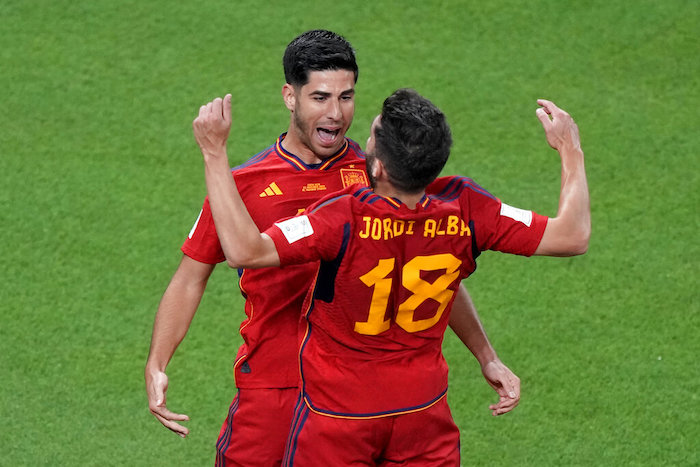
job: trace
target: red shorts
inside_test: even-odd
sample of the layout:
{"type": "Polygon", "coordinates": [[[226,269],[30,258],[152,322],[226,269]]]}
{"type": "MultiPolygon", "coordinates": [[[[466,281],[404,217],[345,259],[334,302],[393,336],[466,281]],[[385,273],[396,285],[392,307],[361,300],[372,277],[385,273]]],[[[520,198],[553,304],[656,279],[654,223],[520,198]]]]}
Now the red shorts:
{"type": "Polygon", "coordinates": [[[283,389],[239,389],[231,405],[226,419],[222,427],[216,446],[217,453],[215,465],[219,467],[230,466],[243,466],[247,467],[258,466],[280,466],[283,458],[285,446],[295,405],[299,396],[299,388],[285,388],[283,389]]]}
{"type": "Polygon", "coordinates": [[[304,402],[297,404],[285,454],[284,466],[315,466],[363,465],[374,466],[456,466],[460,466],[459,431],[453,420],[446,398],[444,397],[434,405],[418,412],[378,418],[362,419],[334,418],[312,412],[304,402]]]}

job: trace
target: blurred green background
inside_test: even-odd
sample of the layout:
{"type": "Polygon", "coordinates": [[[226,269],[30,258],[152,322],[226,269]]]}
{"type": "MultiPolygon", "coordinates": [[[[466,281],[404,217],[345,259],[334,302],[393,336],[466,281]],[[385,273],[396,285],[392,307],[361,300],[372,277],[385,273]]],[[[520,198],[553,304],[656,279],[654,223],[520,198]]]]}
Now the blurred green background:
{"type": "Polygon", "coordinates": [[[217,267],[190,331],[170,365],[169,407],[191,415],[190,436],[183,440],[166,430],[149,414],[143,384],[143,370],[156,306],[181,256],[179,248],[197,216],[206,192],[201,161],[190,126],[200,104],[227,92],[233,93],[235,122],[228,148],[233,163],[239,163],[271,144],[289,123],[281,98],[283,49],[292,38],[309,28],[327,28],[342,34],[356,47],[360,69],[355,120],[348,136],[363,144],[383,98],[399,87],[413,87],[444,109],[456,140],[445,174],[466,174],[511,205],[556,215],[560,179],[558,155],[547,146],[535,114],[536,98],[549,98],[572,114],[580,127],[592,198],[593,235],[588,255],[569,259],[511,257],[495,253],[482,254],[477,272],[466,282],[498,354],[522,379],[522,404],[512,413],[494,419],[487,408],[497,397],[482,378],[476,361],[451,333],[446,337],[445,352],[451,367],[450,405],[462,433],[463,465],[699,465],[697,440],[700,436],[698,258],[700,55],[700,4],[696,1],[534,1],[316,2],[64,0],[0,0],[0,219],[3,225],[0,348],[0,465],[212,465],[217,434],[235,390],[230,366],[240,341],[237,328],[244,316],[233,270],[217,267]]]}

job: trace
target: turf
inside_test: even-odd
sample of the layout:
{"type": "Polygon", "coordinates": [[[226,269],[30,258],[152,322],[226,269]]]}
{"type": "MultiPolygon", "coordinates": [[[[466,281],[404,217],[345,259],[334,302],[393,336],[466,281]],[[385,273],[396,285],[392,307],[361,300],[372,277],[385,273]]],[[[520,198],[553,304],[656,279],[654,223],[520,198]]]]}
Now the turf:
{"type": "Polygon", "coordinates": [[[450,405],[462,432],[462,456],[464,465],[698,465],[700,426],[697,365],[699,317],[698,294],[698,145],[700,5],[691,0],[486,2],[428,1],[417,4],[393,2],[182,2],[1,0],[0,5],[0,181],[0,218],[4,227],[0,335],[0,465],[211,465],[219,427],[234,392],[230,366],[240,340],[236,329],[244,314],[232,271],[217,267],[190,332],[170,365],[169,406],[192,416],[190,437],[182,440],[165,429],[148,413],[142,375],[155,309],[180,256],[179,247],[195,219],[205,192],[201,162],[189,126],[199,105],[228,91],[233,93],[235,123],[228,150],[235,164],[268,145],[286,128],[288,117],[280,99],[282,51],[291,38],[309,28],[324,27],[344,34],[357,49],[360,68],[356,117],[349,136],[363,143],[383,98],[398,87],[413,86],[445,110],[455,136],[453,155],[444,173],[466,174],[509,203],[555,215],[560,178],[557,154],[547,147],[534,112],[536,98],[550,98],[569,111],[578,122],[586,155],[593,209],[593,235],[588,255],[574,259],[518,258],[492,253],[481,255],[478,271],[466,282],[499,355],[523,380],[522,404],[511,414],[493,419],[486,408],[495,398],[470,354],[449,334],[444,347],[451,367],[450,405]]]}

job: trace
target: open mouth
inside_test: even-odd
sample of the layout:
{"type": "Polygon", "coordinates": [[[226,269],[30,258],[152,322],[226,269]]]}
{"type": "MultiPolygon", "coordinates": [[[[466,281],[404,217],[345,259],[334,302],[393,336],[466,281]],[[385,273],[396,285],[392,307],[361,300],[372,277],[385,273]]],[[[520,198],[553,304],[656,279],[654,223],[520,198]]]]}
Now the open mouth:
{"type": "Polygon", "coordinates": [[[339,129],[331,130],[324,128],[317,128],[317,133],[319,138],[323,144],[332,144],[336,139],[339,133],[339,129]]]}

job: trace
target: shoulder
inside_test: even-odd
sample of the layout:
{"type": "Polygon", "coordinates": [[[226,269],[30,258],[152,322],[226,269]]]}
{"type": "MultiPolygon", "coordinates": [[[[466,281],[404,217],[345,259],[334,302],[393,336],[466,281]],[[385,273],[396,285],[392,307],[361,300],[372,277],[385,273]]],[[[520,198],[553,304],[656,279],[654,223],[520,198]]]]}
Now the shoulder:
{"type": "Polygon", "coordinates": [[[234,174],[238,175],[257,170],[275,163],[275,153],[276,155],[275,145],[273,145],[256,154],[243,163],[231,169],[234,174]]]}
{"type": "Polygon", "coordinates": [[[358,143],[353,140],[349,138],[346,138],[346,139],[348,143],[348,148],[351,154],[352,155],[357,158],[362,159],[364,162],[365,156],[365,154],[358,143]]]}
{"type": "Polygon", "coordinates": [[[430,197],[439,199],[445,201],[450,201],[461,197],[465,195],[470,196],[474,195],[479,196],[484,196],[491,199],[496,200],[497,198],[470,178],[462,176],[448,176],[444,177],[440,177],[433,182],[426,188],[426,192],[430,197]]]}
{"type": "Polygon", "coordinates": [[[350,206],[356,198],[357,192],[361,191],[363,185],[351,185],[341,190],[325,196],[307,208],[307,213],[315,213],[319,211],[338,211],[345,210],[350,206]]]}

